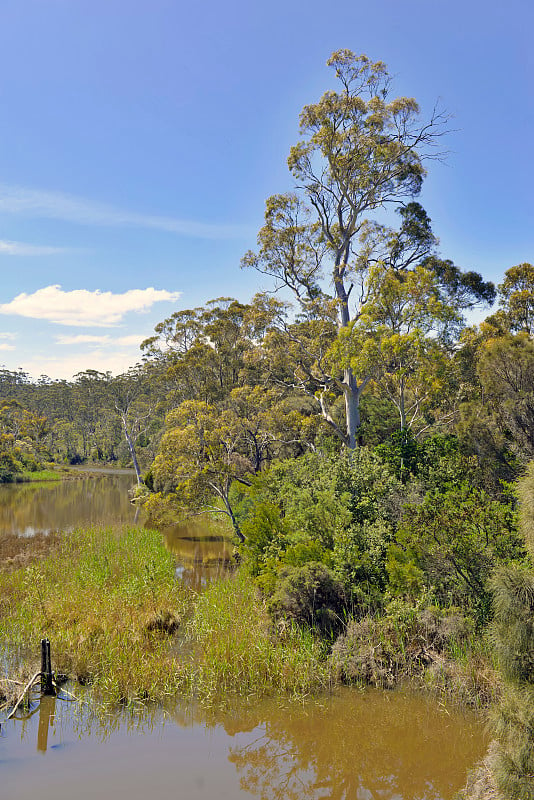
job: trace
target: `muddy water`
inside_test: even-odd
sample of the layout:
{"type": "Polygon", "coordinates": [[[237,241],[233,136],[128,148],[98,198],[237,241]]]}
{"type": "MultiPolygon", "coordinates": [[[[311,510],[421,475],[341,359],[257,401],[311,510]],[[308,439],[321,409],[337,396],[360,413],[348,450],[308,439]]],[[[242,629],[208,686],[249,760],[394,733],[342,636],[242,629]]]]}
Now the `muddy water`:
{"type": "MultiPolygon", "coordinates": [[[[0,729],[0,800],[84,800],[95,797],[140,800],[239,798],[251,797],[268,800],[449,800],[464,783],[467,772],[484,753],[486,745],[481,720],[417,696],[346,689],[318,702],[295,705],[282,701],[235,707],[225,712],[211,712],[183,704],[130,717],[116,714],[99,723],[78,703],[46,698],[26,719],[11,720],[0,729]]],[[[84,524],[143,523],[126,497],[132,476],[104,476],[39,486],[0,487],[0,540],[12,538],[29,543],[84,524]]],[[[199,589],[223,567],[229,548],[214,529],[187,526],[164,531],[167,546],[177,555],[177,576],[199,589]]]]}
{"type": "MultiPolygon", "coordinates": [[[[134,473],[125,471],[110,473],[99,471],[92,476],[64,481],[22,484],[0,485],[0,560],[13,560],[14,566],[24,562],[24,556],[46,551],[47,539],[50,543],[63,533],[78,527],[143,524],[145,520],[142,512],[129,502],[128,490],[135,482],[134,473]]],[[[179,576],[194,588],[200,588],[211,578],[218,574],[222,565],[231,557],[231,546],[216,528],[197,525],[175,526],[163,531],[168,548],[177,556],[179,576]]]]}
{"type": "Polygon", "coordinates": [[[136,516],[136,510],[129,501],[128,488],[135,482],[130,474],[109,475],[101,474],[97,476],[60,481],[19,484],[0,485],[0,537],[8,535],[16,535],[20,537],[30,537],[40,534],[46,535],[56,531],[71,530],[75,527],[119,523],[134,523],[136,516]]]}
{"type": "Polygon", "coordinates": [[[85,718],[68,703],[48,699],[29,720],[9,722],[0,741],[0,796],[6,800],[85,800],[93,797],[163,800],[173,797],[194,800],[249,797],[278,800],[449,800],[464,783],[467,770],[483,755],[485,747],[479,721],[420,698],[401,694],[345,690],[323,702],[298,705],[268,703],[224,713],[211,713],[188,707],[158,713],[135,723],[115,717],[106,727],[85,718]]]}

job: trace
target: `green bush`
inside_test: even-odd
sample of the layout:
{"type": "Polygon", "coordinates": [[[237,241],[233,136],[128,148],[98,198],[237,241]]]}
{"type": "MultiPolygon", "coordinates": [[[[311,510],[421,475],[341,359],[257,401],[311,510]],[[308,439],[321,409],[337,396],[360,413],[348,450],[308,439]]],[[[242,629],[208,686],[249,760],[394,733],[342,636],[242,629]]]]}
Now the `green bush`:
{"type": "Polygon", "coordinates": [[[298,458],[278,462],[247,491],[242,490],[236,506],[245,540],[242,550],[243,558],[268,595],[273,591],[279,571],[288,566],[301,567],[310,562],[319,562],[330,568],[349,594],[375,602],[387,586],[386,560],[387,550],[406,495],[406,489],[388,466],[374,452],[361,447],[357,452],[331,455],[315,453],[298,458]]]}
{"type": "Polygon", "coordinates": [[[477,465],[475,457],[466,455],[461,451],[458,438],[451,434],[435,434],[419,442],[408,427],[394,432],[386,441],[376,447],[376,451],[380,456],[392,469],[397,477],[405,484],[410,479],[417,478],[417,482],[423,491],[436,490],[441,491],[452,485],[458,486],[467,481],[476,485],[477,481],[477,465]]]}
{"type": "Polygon", "coordinates": [[[302,566],[286,567],[280,572],[268,604],[268,609],[275,619],[284,619],[309,626],[323,633],[331,634],[342,628],[346,615],[347,598],[342,585],[325,565],[317,562],[309,562],[302,566]]]}
{"type": "Polygon", "coordinates": [[[518,530],[517,516],[509,506],[492,500],[486,493],[465,485],[459,487],[453,486],[443,492],[429,492],[421,504],[407,506],[397,533],[396,542],[389,547],[387,566],[391,588],[396,594],[414,596],[424,588],[442,605],[456,605],[474,609],[480,624],[490,616],[491,599],[488,581],[496,566],[524,558],[525,552],[518,530]]]}
{"type": "Polygon", "coordinates": [[[491,582],[495,615],[492,630],[492,637],[495,654],[502,672],[507,680],[534,684],[534,574],[527,569],[515,565],[497,572],[491,582]]]}

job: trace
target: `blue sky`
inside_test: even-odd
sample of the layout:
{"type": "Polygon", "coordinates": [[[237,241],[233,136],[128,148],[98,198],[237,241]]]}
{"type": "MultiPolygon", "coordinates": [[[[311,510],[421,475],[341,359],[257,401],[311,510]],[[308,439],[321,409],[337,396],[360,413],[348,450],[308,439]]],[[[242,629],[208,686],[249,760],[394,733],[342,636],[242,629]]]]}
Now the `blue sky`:
{"type": "Polygon", "coordinates": [[[426,115],[437,102],[452,115],[446,164],[432,163],[420,200],[432,218],[442,255],[497,282],[512,264],[534,260],[533,142],[534,120],[534,10],[529,0],[492,4],[475,0],[403,0],[339,0],[328,10],[323,0],[275,0],[259,4],[235,0],[197,4],[166,0],[0,0],[0,362],[36,376],[67,377],[84,368],[121,371],[139,359],[138,342],[175,310],[199,305],[225,294],[246,301],[263,285],[259,276],[238,269],[242,254],[254,245],[267,196],[292,187],[285,161],[291,144],[298,139],[298,115],[304,103],[316,101],[336,80],[324,63],[333,50],[345,47],[388,63],[397,93],[416,97],[426,115]]]}

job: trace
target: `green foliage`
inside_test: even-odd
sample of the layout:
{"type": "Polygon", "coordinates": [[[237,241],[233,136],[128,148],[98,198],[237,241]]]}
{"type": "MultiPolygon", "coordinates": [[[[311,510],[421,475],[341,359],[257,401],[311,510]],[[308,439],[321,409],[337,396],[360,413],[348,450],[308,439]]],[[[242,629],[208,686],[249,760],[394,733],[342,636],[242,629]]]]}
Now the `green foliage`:
{"type": "Polygon", "coordinates": [[[386,553],[405,493],[403,486],[390,469],[376,454],[364,447],[351,454],[327,455],[316,453],[276,463],[243,494],[238,512],[245,540],[242,548],[244,559],[267,593],[272,592],[279,572],[285,565],[301,567],[306,563],[319,561],[332,570],[351,597],[374,602],[385,588],[387,581],[385,567],[386,553]]]}
{"type": "Polygon", "coordinates": [[[457,437],[451,434],[435,434],[423,440],[419,445],[418,452],[417,476],[427,490],[445,491],[452,486],[458,487],[466,483],[478,487],[478,466],[476,458],[463,452],[457,437]]]}
{"type": "Polygon", "coordinates": [[[461,451],[458,438],[451,434],[435,434],[420,441],[416,439],[411,429],[405,428],[390,435],[388,439],[374,449],[392,469],[395,474],[404,484],[411,483],[417,492],[435,491],[442,492],[454,486],[458,487],[465,483],[478,485],[478,476],[476,458],[465,454],[461,451]]]}
{"type": "Polygon", "coordinates": [[[159,702],[182,691],[206,702],[227,700],[229,695],[250,697],[280,692],[300,697],[327,688],[331,678],[324,645],[311,632],[289,623],[281,635],[275,633],[270,617],[253,581],[243,571],[208,586],[201,595],[194,595],[175,579],[175,559],[164,547],[160,533],[136,528],[129,530],[78,530],[66,537],[54,553],[30,567],[0,574],[0,639],[14,660],[17,653],[38,654],[40,639],[46,636],[51,640],[55,668],[88,686],[86,697],[97,706],[152,701],[159,702]]]}
{"type": "Polygon", "coordinates": [[[389,581],[389,587],[393,594],[403,596],[414,600],[422,594],[425,587],[425,572],[418,564],[417,554],[411,548],[392,542],[389,547],[386,565],[389,581]]]}
{"type": "Polygon", "coordinates": [[[511,331],[522,331],[531,336],[534,329],[534,265],[527,263],[523,263],[510,268],[506,271],[503,283],[499,285],[500,304],[501,308],[498,314],[501,320],[511,331]]]}
{"type": "MultiPolygon", "coordinates": [[[[400,428],[428,425],[427,418],[434,416],[451,376],[450,356],[444,346],[451,340],[453,332],[462,327],[458,306],[445,302],[435,273],[420,266],[413,266],[408,270],[380,262],[369,269],[365,284],[366,300],[355,320],[341,329],[330,350],[331,359],[345,368],[351,368],[360,381],[372,380],[379,393],[390,401],[397,409],[400,428]]],[[[368,234],[374,239],[378,234],[374,225],[368,234]]]]}
{"type": "Polygon", "coordinates": [[[422,585],[441,603],[472,607],[481,622],[490,614],[490,598],[488,580],[496,566],[524,557],[524,552],[517,528],[517,519],[510,507],[492,500],[482,491],[463,485],[450,488],[443,492],[430,491],[421,504],[406,506],[397,534],[396,542],[389,550],[387,569],[390,577],[391,588],[397,593],[411,595],[422,585]]]}
{"type": "Polygon", "coordinates": [[[489,340],[482,349],[477,368],[481,383],[490,403],[496,424],[502,430],[518,457],[523,463],[534,455],[534,344],[529,334],[522,332],[514,336],[508,334],[489,340]]]}
{"type": "Polygon", "coordinates": [[[404,428],[391,434],[388,440],[381,444],[376,448],[376,452],[389,464],[393,467],[395,473],[399,479],[405,483],[410,475],[417,475],[420,459],[420,448],[410,428],[404,428]]]}
{"type": "Polygon", "coordinates": [[[49,431],[46,418],[38,415],[25,408],[16,399],[12,399],[0,407],[0,483],[10,482],[21,477],[23,473],[35,472],[43,467],[43,462],[49,460],[47,450],[43,442],[49,431]]]}
{"type": "Polygon", "coordinates": [[[534,563],[534,460],[528,464],[525,474],[518,484],[518,494],[520,505],[520,528],[525,541],[526,546],[532,560],[534,563]]]}
{"type": "Polygon", "coordinates": [[[493,728],[498,739],[498,744],[492,763],[494,779],[501,796],[507,800],[534,800],[534,688],[530,685],[506,687],[501,701],[492,714],[493,728]]]}
{"type": "Polygon", "coordinates": [[[398,427],[398,413],[396,408],[387,398],[379,397],[369,391],[363,395],[360,403],[361,409],[361,426],[359,432],[359,441],[360,445],[369,446],[373,447],[385,441],[398,427]]]}
{"type": "Polygon", "coordinates": [[[288,547],[289,531],[278,506],[271,502],[265,501],[259,501],[251,507],[242,523],[242,530],[245,537],[247,565],[253,576],[261,576],[261,584],[265,590],[270,591],[276,577],[276,564],[282,560],[283,554],[288,547]]]}
{"type": "Polygon", "coordinates": [[[491,582],[491,587],[493,591],[494,621],[492,628],[492,637],[494,649],[501,669],[507,680],[517,683],[525,683],[534,684],[534,574],[525,568],[515,565],[498,571],[491,582]]]}
{"type": "MultiPolygon", "coordinates": [[[[333,340],[332,329],[351,335],[350,326],[358,323],[363,303],[352,305],[354,286],[360,287],[360,300],[372,301],[389,280],[400,290],[405,279],[416,292],[422,282],[415,273],[424,272],[431,283],[436,274],[417,263],[432,253],[436,243],[427,214],[412,198],[420,191],[425,172],[423,164],[437,138],[443,133],[445,118],[436,112],[426,123],[419,119],[419,107],[413,98],[390,96],[391,80],[385,65],[346,49],[334,52],[327,63],[335,70],[337,88],[324,94],[316,103],[305,105],[300,118],[301,140],[291,148],[287,163],[299,190],[269,198],[266,203],[265,224],[258,234],[258,253],[248,251],[241,264],[273,277],[277,286],[285,286],[295,295],[305,326],[279,324],[277,329],[295,355],[292,380],[318,400],[323,418],[344,444],[354,450],[360,425],[359,404],[361,394],[383,362],[399,350],[399,331],[394,331],[386,347],[387,353],[377,353],[368,324],[364,344],[371,344],[369,357],[359,361],[359,345],[342,354],[334,345],[326,359],[325,354],[333,340]],[[394,231],[366,217],[378,209],[400,201],[404,197],[411,198],[402,209],[400,229],[394,231]],[[341,397],[344,404],[344,419],[336,418],[336,401],[341,397]],[[334,290],[329,295],[322,285],[328,277],[334,290]]],[[[408,349],[413,353],[426,349],[410,342],[403,349],[403,366],[394,370],[410,372],[408,349]]],[[[425,307],[444,305],[436,291],[425,307]]]]}
{"type": "Polygon", "coordinates": [[[301,566],[285,567],[278,574],[273,593],[269,599],[268,608],[275,619],[284,619],[306,625],[322,633],[332,634],[341,628],[344,622],[347,605],[347,597],[342,585],[325,565],[311,560],[301,566]]]}
{"type": "Polygon", "coordinates": [[[57,471],[49,469],[41,469],[43,470],[27,471],[16,477],[16,481],[25,482],[54,481],[58,481],[62,479],[61,474],[57,471]]]}
{"type": "MultiPolygon", "coordinates": [[[[534,796],[534,575],[531,569],[516,564],[498,571],[493,578],[494,619],[491,632],[493,646],[505,683],[500,703],[494,708],[492,716],[493,729],[497,738],[497,747],[493,762],[494,780],[504,800],[533,800],[534,796]]],[[[534,473],[534,462],[530,462],[525,477],[519,482],[520,512],[520,527],[525,537],[527,548],[532,557],[532,545],[533,513],[532,492],[534,473]]]]}
{"type": "Polygon", "coordinates": [[[498,788],[506,800],[532,800],[534,794],[534,575],[526,570],[515,567],[500,571],[493,580],[495,616],[492,632],[494,650],[506,681],[501,701],[493,710],[492,717],[493,728],[498,741],[493,767],[494,777],[498,788]]]}

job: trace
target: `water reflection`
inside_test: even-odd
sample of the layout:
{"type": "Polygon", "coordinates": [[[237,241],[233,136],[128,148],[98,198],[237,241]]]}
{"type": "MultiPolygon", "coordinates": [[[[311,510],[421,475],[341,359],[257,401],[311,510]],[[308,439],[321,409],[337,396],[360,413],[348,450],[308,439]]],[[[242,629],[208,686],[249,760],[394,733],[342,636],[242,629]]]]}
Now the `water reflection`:
{"type": "Polygon", "coordinates": [[[39,721],[37,737],[37,750],[41,752],[46,753],[48,745],[48,736],[49,728],[54,726],[55,714],[56,698],[52,696],[42,696],[39,708],[39,721]]]}
{"type": "Polygon", "coordinates": [[[321,708],[288,709],[283,713],[271,714],[265,723],[265,732],[250,744],[230,748],[230,759],[240,774],[242,788],[263,799],[298,800],[302,798],[330,798],[334,800],[384,798],[406,798],[433,800],[450,796],[462,786],[467,771],[481,755],[481,737],[477,726],[460,715],[448,713],[421,699],[397,694],[370,693],[359,694],[347,693],[321,708]]]}
{"type": "MultiPolygon", "coordinates": [[[[92,477],[82,476],[72,480],[33,484],[0,485],[0,558],[13,560],[15,566],[23,562],[22,556],[42,555],[57,536],[79,527],[118,525],[136,526],[146,524],[146,516],[140,507],[131,505],[128,492],[134,482],[134,472],[109,473],[103,470],[92,477]]],[[[200,591],[207,583],[225,572],[232,555],[232,548],[221,526],[212,525],[204,518],[167,528],[162,532],[168,549],[176,555],[179,566],[179,577],[194,590],[200,591]]]]}
{"type": "Polygon", "coordinates": [[[188,520],[188,521],[164,529],[163,534],[167,548],[177,556],[178,564],[176,574],[184,584],[196,591],[202,591],[209,582],[227,573],[231,565],[232,555],[232,544],[222,528],[212,523],[188,520]]]}
{"type": "Polygon", "coordinates": [[[47,535],[55,531],[70,531],[77,527],[116,524],[135,524],[136,509],[129,501],[128,490],[132,484],[132,476],[123,474],[114,476],[102,475],[48,483],[0,485],[0,536],[13,535],[21,537],[29,537],[39,534],[47,535]]]}
{"type": "Polygon", "coordinates": [[[37,739],[37,750],[48,758],[32,764],[31,779],[19,784],[17,800],[29,800],[35,780],[46,771],[47,779],[38,793],[43,800],[54,797],[90,797],[103,792],[102,775],[106,774],[106,796],[113,796],[112,787],[123,788],[127,776],[137,775],[137,781],[128,782],[128,800],[145,800],[148,785],[152,799],[167,798],[178,776],[184,790],[179,796],[204,800],[208,798],[250,796],[262,800],[449,800],[464,783],[467,772],[484,753],[485,743],[480,720],[418,697],[401,694],[346,690],[320,703],[299,704],[268,702],[253,706],[235,705],[231,710],[210,710],[187,704],[139,713],[127,712],[99,720],[79,706],[47,698],[38,715],[27,719],[21,735],[5,737],[1,745],[3,776],[9,787],[24,738],[37,739]],[[59,763],[55,760],[65,749],[71,755],[59,763]],[[80,789],[80,770],[84,781],[80,789]]]}

